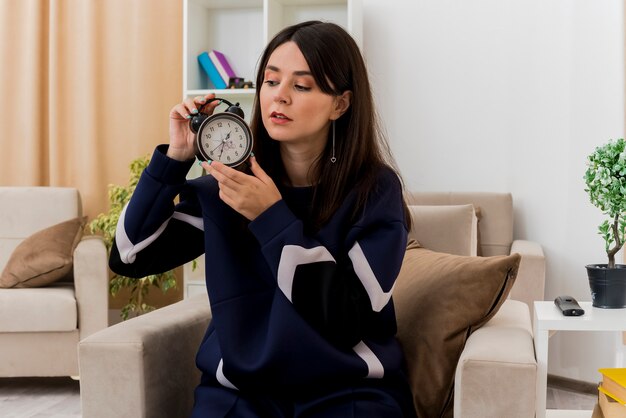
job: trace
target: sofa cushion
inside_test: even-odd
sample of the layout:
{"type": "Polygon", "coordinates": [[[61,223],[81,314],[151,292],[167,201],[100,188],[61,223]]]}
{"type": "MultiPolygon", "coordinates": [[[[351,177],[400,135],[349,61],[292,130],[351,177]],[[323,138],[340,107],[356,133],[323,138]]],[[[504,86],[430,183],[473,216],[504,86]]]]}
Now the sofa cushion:
{"type": "Polygon", "coordinates": [[[413,221],[413,227],[409,234],[409,239],[415,239],[424,247],[434,251],[458,255],[471,256],[477,255],[478,239],[478,221],[473,204],[464,204],[462,205],[415,205],[409,206],[413,221]]]}
{"type": "Polygon", "coordinates": [[[398,338],[403,348],[406,358],[410,383],[418,416],[437,417],[452,416],[454,379],[456,367],[468,336],[494,316],[507,297],[516,277],[521,257],[517,253],[509,256],[479,257],[460,256],[435,252],[422,247],[414,241],[409,243],[393,295],[398,325],[398,338]]]}
{"type": "Polygon", "coordinates": [[[74,249],[82,237],[86,217],[78,217],[49,227],[34,233],[19,244],[12,253],[0,277],[0,288],[25,287],[35,287],[44,286],[64,278],[72,269],[74,249]]]}
{"type": "Polygon", "coordinates": [[[513,241],[513,205],[511,193],[477,192],[413,192],[407,194],[407,200],[410,205],[448,205],[473,204],[475,208],[480,208],[481,215],[479,224],[480,248],[479,254],[484,256],[503,255],[508,255],[513,241]]]}
{"type": "Polygon", "coordinates": [[[77,308],[73,285],[69,284],[54,284],[48,287],[27,289],[23,288],[0,289],[0,333],[7,332],[42,332],[71,331],[77,329],[77,308]]]}

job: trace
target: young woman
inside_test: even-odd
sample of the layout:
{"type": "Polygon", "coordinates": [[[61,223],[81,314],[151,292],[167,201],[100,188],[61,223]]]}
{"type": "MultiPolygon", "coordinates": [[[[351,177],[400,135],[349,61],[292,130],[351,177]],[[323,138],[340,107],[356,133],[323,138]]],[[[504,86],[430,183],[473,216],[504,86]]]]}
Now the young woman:
{"type": "Polygon", "coordinates": [[[396,324],[391,292],[405,253],[409,220],[400,182],[376,123],[374,107],[365,65],[355,42],[341,27],[330,23],[308,22],[285,28],[268,45],[260,61],[252,125],[255,147],[248,174],[212,161],[203,164],[209,175],[193,180],[184,179],[195,158],[194,137],[187,120],[199,110],[211,113],[216,103],[205,104],[213,95],[191,98],[175,106],[170,113],[170,144],[158,146],[119,222],[110,264],[114,271],[134,278],[167,270],[205,254],[206,281],[213,318],[196,356],[203,377],[196,391],[193,417],[413,417],[412,399],[403,372],[403,354],[395,338],[396,324]]]}

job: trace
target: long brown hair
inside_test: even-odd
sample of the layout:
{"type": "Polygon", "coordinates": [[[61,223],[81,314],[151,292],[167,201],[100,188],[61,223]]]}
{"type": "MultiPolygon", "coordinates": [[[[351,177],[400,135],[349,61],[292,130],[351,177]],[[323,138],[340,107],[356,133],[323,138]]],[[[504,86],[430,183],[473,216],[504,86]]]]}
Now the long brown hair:
{"type": "MultiPolygon", "coordinates": [[[[260,60],[256,80],[257,90],[263,85],[265,68],[273,51],[286,42],[293,41],[301,51],[318,86],[323,93],[337,96],[346,91],[352,91],[351,106],[335,123],[335,148],[336,162],[332,164],[332,129],[329,130],[329,138],[325,148],[312,168],[311,177],[317,180],[314,195],[312,221],[316,229],[325,224],[342,204],[348,193],[354,188],[358,192],[354,216],[362,209],[375,182],[379,169],[386,166],[398,173],[387,142],[378,124],[366,68],[357,44],[347,32],[336,24],[317,21],[309,21],[285,28],[269,42],[260,60]]],[[[254,152],[265,171],[277,182],[287,181],[278,142],[271,139],[262,122],[259,93],[255,97],[251,126],[255,141],[254,152]]],[[[411,217],[404,202],[405,218],[410,229],[411,217]]]]}

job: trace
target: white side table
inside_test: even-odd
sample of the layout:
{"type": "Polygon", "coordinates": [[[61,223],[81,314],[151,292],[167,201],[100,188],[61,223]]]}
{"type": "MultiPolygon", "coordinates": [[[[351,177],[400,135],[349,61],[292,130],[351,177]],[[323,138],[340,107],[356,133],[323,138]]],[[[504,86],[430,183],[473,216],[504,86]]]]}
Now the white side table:
{"type": "MultiPolygon", "coordinates": [[[[564,416],[561,412],[554,410],[546,411],[547,377],[549,331],[554,330],[577,331],[621,331],[626,330],[626,309],[610,309],[594,308],[591,302],[578,302],[585,311],[585,315],[577,317],[571,317],[563,316],[561,312],[552,301],[534,301],[534,337],[537,362],[536,407],[536,418],[564,416]]],[[[591,417],[592,411],[578,411],[575,416],[591,417]]]]}

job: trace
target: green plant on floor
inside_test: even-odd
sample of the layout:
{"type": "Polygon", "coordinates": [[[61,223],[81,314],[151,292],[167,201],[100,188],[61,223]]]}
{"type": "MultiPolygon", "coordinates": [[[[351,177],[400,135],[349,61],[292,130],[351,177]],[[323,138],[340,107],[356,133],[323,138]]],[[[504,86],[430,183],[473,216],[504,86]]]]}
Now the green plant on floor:
{"type": "MultiPolygon", "coordinates": [[[[130,165],[130,176],[128,184],[124,186],[111,184],[108,191],[110,206],[109,212],[99,214],[89,225],[91,232],[95,234],[101,234],[110,253],[120,214],[132,195],[143,171],[148,166],[149,156],[134,159],[130,165]]],[[[109,289],[111,295],[115,297],[122,289],[130,289],[130,295],[129,300],[121,310],[121,316],[125,321],[130,316],[136,316],[154,310],[154,307],[146,303],[146,298],[151,288],[160,288],[165,294],[168,290],[176,287],[176,282],[173,270],[164,273],[146,276],[140,279],[131,278],[115,274],[111,278],[109,289]]]]}
{"type": "Polygon", "coordinates": [[[587,161],[587,169],[585,173],[586,192],[588,192],[591,203],[600,209],[610,218],[604,220],[599,227],[599,234],[603,237],[608,258],[608,268],[615,268],[615,254],[623,247],[626,229],[626,141],[621,138],[616,140],[610,140],[605,144],[596,148],[594,152],[589,155],[587,161]]]}

